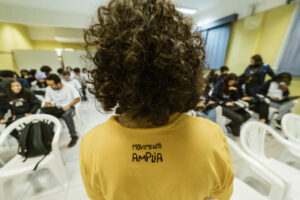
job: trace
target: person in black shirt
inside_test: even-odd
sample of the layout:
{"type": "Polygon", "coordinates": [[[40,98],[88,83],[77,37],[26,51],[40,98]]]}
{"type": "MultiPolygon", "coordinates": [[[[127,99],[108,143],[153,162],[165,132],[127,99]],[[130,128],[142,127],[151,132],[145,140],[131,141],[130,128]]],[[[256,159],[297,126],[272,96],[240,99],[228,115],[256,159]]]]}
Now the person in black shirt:
{"type": "Polygon", "coordinates": [[[7,125],[20,118],[26,116],[33,114],[37,112],[41,105],[40,101],[39,101],[31,91],[24,88],[22,86],[20,82],[16,80],[11,80],[6,84],[3,92],[0,96],[1,101],[0,110],[0,123],[5,124],[3,123],[7,124],[7,125]],[[5,113],[9,110],[11,110],[11,114],[12,114],[11,118],[7,119],[4,118],[5,113]]]}
{"type": "Polygon", "coordinates": [[[217,82],[222,81],[222,80],[229,72],[229,68],[226,66],[222,66],[220,69],[220,75],[217,76],[217,82]]]}
{"type": "Polygon", "coordinates": [[[215,86],[212,95],[212,100],[222,106],[223,111],[223,115],[231,120],[229,126],[232,132],[235,136],[239,136],[240,132],[240,128],[243,123],[247,121],[250,117],[249,113],[244,110],[244,108],[240,108],[240,107],[234,104],[234,102],[240,99],[240,94],[236,85],[237,77],[236,75],[231,73],[224,77],[223,81],[218,82],[215,86]]]}

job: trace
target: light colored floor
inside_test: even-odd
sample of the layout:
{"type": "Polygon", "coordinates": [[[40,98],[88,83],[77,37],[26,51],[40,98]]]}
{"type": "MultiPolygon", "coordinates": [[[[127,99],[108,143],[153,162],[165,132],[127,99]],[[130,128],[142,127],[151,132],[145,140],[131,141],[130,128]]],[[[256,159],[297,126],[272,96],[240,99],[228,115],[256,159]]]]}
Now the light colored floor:
{"type": "MultiPolygon", "coordinates": [[[[68,172],[69,181],[67,189],[63,189],[50,173],[46,170],[41,170],[30,176],[26,177],[20,177],[16,180],[9,182],[6,186],[5,191],[9,196],[4,200],[83,200],[88,199],[87,197],[81,180],[78,162],[78,155],[80,142],[78,142],[76,146],[70,149],[66,148],[66,147],[62,149],[62,156],[65,163],[67,174],[68,172]]],[[[80,134],[81,136],[88,130],[96,125],[105,121],[111,114],[103,114],[97,111],[93,102],[83,102],[80,108],[81,117],[84,125],[83,130],[80,134]]],[[[284,148],[268,135],[266,147],[266,154],[276,158],[284,148]]],[[[243,167],[243,162],[233,151],[232,154],[235,171],[238,172],[241,167],[243,167]]],[[[64,131],[61,141],[63,145],[68,143],[69,139],[68,132],[64,131]]],[[[237,137],[229,136],[238,143],[240,142],[237,137]]],[[[248,183],[254,187],[255,187],[255,183],[248,183]]]]}

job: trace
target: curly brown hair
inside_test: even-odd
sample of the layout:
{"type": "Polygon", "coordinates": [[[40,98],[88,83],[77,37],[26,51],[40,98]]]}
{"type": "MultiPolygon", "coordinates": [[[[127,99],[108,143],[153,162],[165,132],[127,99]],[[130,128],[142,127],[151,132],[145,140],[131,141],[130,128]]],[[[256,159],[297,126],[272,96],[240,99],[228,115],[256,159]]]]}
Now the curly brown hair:
{"type": "Polygon", "coordinates": [[[128,115],[133,119],[141,117],[147,119],[151,124],[159,126],[167,123],[170,115],[176,112],[184,113],[194,108],[198,102],[201,92],[205,62],[204,44],[200,33],[192,32],[192,21],[177,11],[173,3],[167,0],[111,0],[108,5],[98,8],[97,22],[84,31],[85,47],[88,53],[88,58],[92,60],[95,66],[91,71],[91,78],[94,87],[91,91],[102,105],[104,111],[110,111],[116,107],[116,113],[128,115]]]}

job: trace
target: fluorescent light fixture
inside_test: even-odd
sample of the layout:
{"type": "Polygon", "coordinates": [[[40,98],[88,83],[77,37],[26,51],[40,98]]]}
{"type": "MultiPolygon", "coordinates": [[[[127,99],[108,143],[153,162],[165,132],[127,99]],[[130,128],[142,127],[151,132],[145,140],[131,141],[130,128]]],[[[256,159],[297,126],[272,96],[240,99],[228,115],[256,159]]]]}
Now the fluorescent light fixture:
{"type": "Polygon", "coordinates": [[[194,14],[198,11],[194,9],[181,8],[177,8],[175,9],[184,14],[194,15],[192,14],[194,14]]]}

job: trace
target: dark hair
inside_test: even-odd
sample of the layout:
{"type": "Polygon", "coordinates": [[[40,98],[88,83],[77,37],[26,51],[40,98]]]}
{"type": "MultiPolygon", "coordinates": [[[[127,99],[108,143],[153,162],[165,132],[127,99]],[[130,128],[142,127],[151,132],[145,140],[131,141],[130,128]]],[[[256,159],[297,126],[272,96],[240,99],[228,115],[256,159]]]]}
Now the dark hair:
{"type": "Polygon", "coordinates": [[[22,78],[24,78],[23,75],[23,73],[26,73],[28,76],[29,72],[29,71],[25,69],[23,69],[20,71],[22,78]]]}
{"type": "Polygon", "coordinates": [[[251,59],[253,59],[255,63],[254,65],[258,67],[262,66],[263,64],[263,60],[261,56],[257,54],[257,55],[252,56],[251,59]]]}
{"type": "Polygon", "coordinates": [[[40,69],[40,71],[44,72],[47,76],[52,70],[49,66],[42,66],[40,69]]]}
{"type": "Polygon", "coordinates": [[[283,79],[287,79],[288,81],[288,85],[289,85],[292,79],[292,75],[291,74],[286,72],[282,72],[282,73],[276,75],[273,79],[273,80],[277,82],[281,82],[283,79]]]}
{"type": "Polygon", "coordinates": [[[238,80],[238,84],[241,85],[246,83],[246,81],[250,79],[251,77],[252,79],[252,75],[249,73],[244,73],[237,78],[238,80]]]}
{"type": "Polygon", "coordinates": [[[34,77],[37,71],[36,69],[31,69],[29,72],[30,75],[34,77]]]}
{"type": "Polygon", "coordinates": [[[211,84],[211,83],[215,84],[217,80],[217,76],[218,76],[216,73],[217,70],[213,69],[214,70],[210,70],[210,71],[206,78],[207,82],[207,84],[211,84]]]}
{"type": "Polygon", "coordinates": [[[223,84],[223,89],[225,94],[229,94],[229,84],[228,86],[229,81],[233,80],[237,80],[237,78],[238,78],[236,74],[232,73],[231,73],[227,75],[223,78],[223,82],[222,86],[223,84]]]}
{"type": "Polygon", "coordinates": [[[87,68],[83,67],[85,68],[82,68],[82,72],[87,71],[88,71],[87,68]]]}
{"type": "Polygon", "coordinates": [[[221,73],[226,72],[224,71],[229,71],[229,68],[226,66],[222,66],[220,69],[221,73]]]}
{"type": "Polygon", "coordinates": [[[15,72],[14,72],[10,70],[0,70],[0,77],[7,78],[14,78],[15,72]]]}
{"type": "Polygon", "coordinates": [[[73,70],[71,66],[67,66],[66,69],[71,69],[71,72],[73,70]]]}
{"type": "Polygon", "coordinates": [[[65,71],[61,74],[64,76],[70,76],[70,72],[66,71],[65,71]]]}
{"type": "Polygon", "coordinates": [[[25,90],[23,86],[22,87],[22,83],[17,80],[9,80],[5,85],[4,89],[3,90],[4,95],[10,100],[18,98],[26,98],[25,90]],[[15,94],[11,89],[11,84],[16,82],[20,84],[22,88],[19,94],[15,94]]]}
{"type": "Polygon", "coordinates": [[[55,84],[61,83],[61,81],[60,77],[56,74],[49,74],[46,79],[46,80],[50,80],[54,81],[55,84]]]}
{"type": "Polygon", "coordinates": [[[97,22],[84,31],[85,45],[89,57],[96,66],[91,72],[92,83],[94,87],[90,90],[101,104],[105,111],[110,111],[116,106],[116,114],[125,114],[133,118],[142,117],[148,120],[151,124],[159,126],[167,123],[170,115],[176,112],[184,113],[194,108],[198,102],[201,94],[202,80],[205,56],[202,37],[199,32],[191,33],[192,25],[190,20],[175,9],[174,4],[167,0],[140,1],[134,0],[123,1],[119,0],[111,0],[108,5],[98,8],[98,15],[97,22]]]}
{"type": "Polygon", "coordinates": [[[64,71],[63,68],[58,68],[57,71],[58,74],[63,74],[64,71]]]}
{"type": "Polygon", "coordinates": [[[76,73],[80,73],[80,67],[79,69],[78,67],[74,69],[75,74],[76,73]]]}

